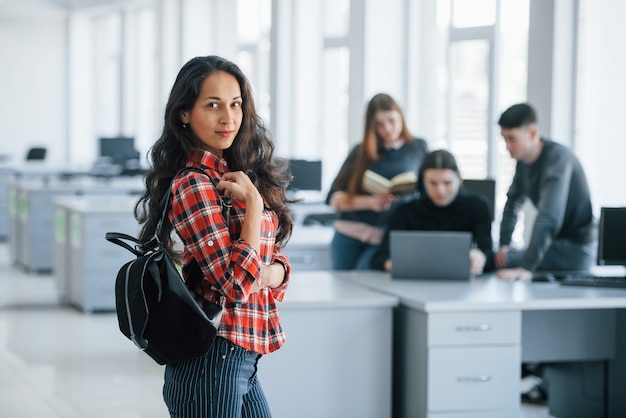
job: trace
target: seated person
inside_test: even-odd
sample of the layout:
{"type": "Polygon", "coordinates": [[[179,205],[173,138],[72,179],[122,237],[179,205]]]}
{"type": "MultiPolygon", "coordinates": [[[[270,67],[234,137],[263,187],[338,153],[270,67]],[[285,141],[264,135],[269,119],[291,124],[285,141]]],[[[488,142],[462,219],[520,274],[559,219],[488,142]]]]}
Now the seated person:
{"type": "Polygon", "coordinates": [[[421,176],[425,193],[419,198],[398,206],[393,214],[388,228],[380,245],[371,259],[370,266],[373,269],[391,271],[391,262],[389,252],[389,230],[422,230],[467,231],[472,233],[473,241],[477,248],[470,248],[470,274],[477,275],[494,268],[493,250],[491,234],[491,221],[487,199],[481,195],[461,189],[462,180],[454,156],[446,150],[436,150],[427,155],[422,164],[421,176]]]}

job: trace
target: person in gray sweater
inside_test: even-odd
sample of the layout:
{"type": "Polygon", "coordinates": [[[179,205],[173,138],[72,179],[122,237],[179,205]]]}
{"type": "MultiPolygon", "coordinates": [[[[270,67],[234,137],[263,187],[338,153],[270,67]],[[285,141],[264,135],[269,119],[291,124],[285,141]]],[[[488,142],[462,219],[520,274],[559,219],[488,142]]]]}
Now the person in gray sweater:
{"type": "Polygon", "coordinates": [[[512,280],[530,280],[534,271],[588,270],[594,261],[594,235],[592,207],[589,188],[584,171],[579,161],[569,149],[562,145],[540,136],[535,111],[529,104],[522,103],[511,106],[501,116],[498,122],[509,153],[517,162],[514,178],[508,191],[500,228],[500,247],[495,256],[498,278],[512,280]],[[527,197],[537,210],[537,215],[533,225],[530,240],[525,250],[516,250],[510,247],[511,239],[520,209],[527,197]]]}

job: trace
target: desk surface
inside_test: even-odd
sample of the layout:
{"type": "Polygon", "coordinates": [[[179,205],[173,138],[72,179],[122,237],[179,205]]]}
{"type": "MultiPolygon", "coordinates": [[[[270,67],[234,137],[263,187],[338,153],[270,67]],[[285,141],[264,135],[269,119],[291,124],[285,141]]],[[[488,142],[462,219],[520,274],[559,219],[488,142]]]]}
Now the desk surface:
{"type": "Polygon", "coordinates": [[[333,272],[334,277],[360,284],[367,287],[399,298],[401,304],[425,312],[451,312],[521,310],[597,309],[626,308],[626,289],[592,288],[565,286],[553,283],[506,282],[492,276],[487,276],[466,281],[437,281],[392,279],[389,274],[381,272],[333,272]]]}
{"type": "Polygon", "coordinates": [[[137,203],[139,197],[128,195],[91,195],[73,196],[61,196],[53,198],[53,205],[59,208],[68,209],[77,213],[128,213],[130,217],[133,216],[135,204],[137,203]]]}
{"type": "Polygon", "coordinates": [[[398,302],[398,298],[394,296],[383,294],[344,280],[338,280],[333,272],[327,271],[302,271],[300,272],[292,272],[288,289],[283,302],[279,304],[279,310],[290,309],[351,308],[394,307],[398,302]]]}

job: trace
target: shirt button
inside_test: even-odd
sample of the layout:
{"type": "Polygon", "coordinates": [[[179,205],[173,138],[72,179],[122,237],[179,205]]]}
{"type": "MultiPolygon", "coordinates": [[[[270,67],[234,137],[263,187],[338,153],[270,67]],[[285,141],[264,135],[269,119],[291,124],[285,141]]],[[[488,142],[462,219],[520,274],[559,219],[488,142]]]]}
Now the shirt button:
{"type": "Polygon", "coordinates": [[[222,359],[226,359],[226,355],[224,355],[223,354],[222,359]]]}
{"type": "Polygon", "coordinates": [[[268,232],[267,235],[267,237],[271,237],[272,236],[272,232],[268,232]]]}
{"type": "Polygon", "coordinates": [[[210,246],[213,246],[214,244],[213,240],[209,240],[207,244],[210,246]]]}

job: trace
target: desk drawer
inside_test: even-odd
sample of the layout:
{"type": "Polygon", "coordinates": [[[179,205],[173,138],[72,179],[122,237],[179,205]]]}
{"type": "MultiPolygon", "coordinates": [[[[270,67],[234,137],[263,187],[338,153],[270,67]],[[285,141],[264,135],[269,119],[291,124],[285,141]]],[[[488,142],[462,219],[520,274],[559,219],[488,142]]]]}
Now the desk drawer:
{"type": "Polygon", "coordinates": [[[510,409],[515,409],[519,405],[520,351],[520,346],[499,346],[501,347],[439,348],[429,349],[428,372],[429,389],[428,394],[428,412],[444,411],[510,409]]]}
{"type": "Polygon", "coordinates": [[[292,271],[313,270],[328,270],[331,268],[330,257],[329,249],[322,249],[318,250],[314,249],[306,249],[302,250],[298,249],[286,249],[282,252],[287,255],[289,259],[289,261],[292,271]]]}
{"type": "Polygon", "coordinates": [[[433,313],[428,316],[428,336],[429,346],[462,345],[507,344],[520,344],[521,334],[521,312],[499,311],[497,312],[447,313],[433,313]]]}

